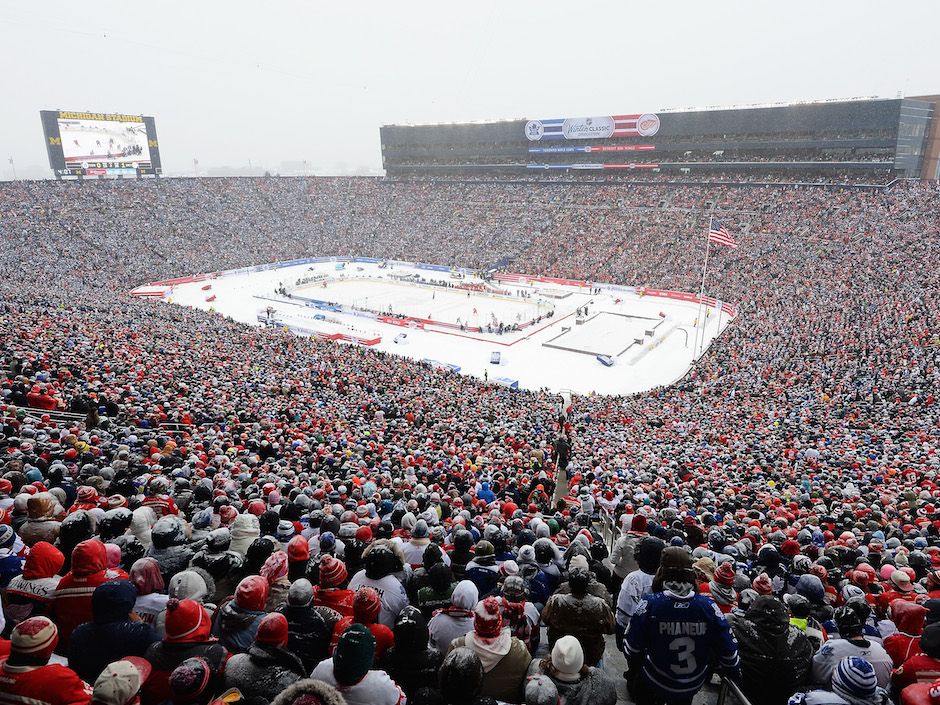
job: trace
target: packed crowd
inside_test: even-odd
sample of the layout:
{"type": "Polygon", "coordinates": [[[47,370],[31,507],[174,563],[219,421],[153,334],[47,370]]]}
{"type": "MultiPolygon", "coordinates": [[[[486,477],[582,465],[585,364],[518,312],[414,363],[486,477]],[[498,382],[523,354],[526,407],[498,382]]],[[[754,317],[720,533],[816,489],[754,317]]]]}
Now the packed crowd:
{"type": "Polygon", "coordinates": [[[754,705],[934,704],[940,687],[940,418],[936,398],[940,371],[940,227],[935,184],[901,184],[888,191],[386,182],[368,179],[222,179],[80,184],[7,184],[0,187],[0,424],[0,578],[4,624],[0,631],[1,705],[255,703],[283,705],[525,702],[614,705],[620,678],[604,668],[615,648],[625,654],[627,691],[638,704],[687,703],[716,673],[737,681],[754,705]],[[742,243],[740,249],[712,252],[710,292],[739,306],[739,317],[679,384],[630,397],[575,397],[566,409],[552,393],[511,391],[393,356],[237,324],[213,314],[129,298],[126,291],[144,281],[310,255],[354,254],[484,267],[498,256],[516,257],[513,270],[695,291],[709,213],[715,213],[742,243]],[[615,542],[599,530],[608,515],[621,529],[615,542]]]}

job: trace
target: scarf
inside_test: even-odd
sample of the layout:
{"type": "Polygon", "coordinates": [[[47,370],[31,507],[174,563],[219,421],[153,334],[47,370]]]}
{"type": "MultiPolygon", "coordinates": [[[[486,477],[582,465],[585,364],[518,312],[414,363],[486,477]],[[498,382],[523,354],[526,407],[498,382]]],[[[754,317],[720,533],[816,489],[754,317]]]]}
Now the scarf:
{"type": "Polygon", "coordinates": [[[736,593],[732,586],[725,586],[720,584],[713,580],[709,582],[709,592],[717,604],[722,605],[728,605],[734,603],[736,599],[736,593]]]}
{"type": "Polygon", "coordinates": [[[531,627],[525,613],[526,601],[518,602],[512,602],[503,596],[502,601],[502,610],[505,623],[508,627],[511,635],[515,637],[528,646],[531,638],[531,627]]]}
{"type": "Polygon", "coordinates": [[[687,599],[691,597],[695,586],[690,582],[676,581],[671,580],[663,582],[664,591],[670,593],[672,597],[683,599],[687,599]]]}
{"type": "Polygon", "coordinates": [[[465,645],[477,654],[483,665],[484,672],[489,673],[509,651],[512,643],[511,635],[507,629],[503,629],[497,637],[489,638],[484,638],[473,632],[469,632],[465,638],[465,645]]]}

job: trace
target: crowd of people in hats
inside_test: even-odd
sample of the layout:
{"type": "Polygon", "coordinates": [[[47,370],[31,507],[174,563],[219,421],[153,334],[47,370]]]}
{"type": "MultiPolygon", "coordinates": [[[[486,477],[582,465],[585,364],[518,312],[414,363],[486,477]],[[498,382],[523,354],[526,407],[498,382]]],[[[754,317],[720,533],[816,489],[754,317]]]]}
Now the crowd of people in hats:
{"type": "Polygon", "coordinates": [[[940,247],[936,188],[928,183],[901,184],[885,192],[796,189],[405,183],[358,179],[192,179],[129,183],[20,183],[0,186],[0,595],[0,701],[1,705],[271,703],[278,705],[552,703],[614,705],[622,676],[609,668],[615,648],[627,657],[626,690],[637,703],[687,703],[718,674],[733,679],[755,705],[940,704],[940,419],[937,408],[940,247]],[[144,281],[313,254],[357,254],[483,266],[494,252],[515,256],[514,270],[694,291],[704,214],[714,207],[742,245],[714,257],[715,293],[740,307],[739,317],[679,384],[629,397],[575,397],[567,409],[548,391],[513,391],[384,354],[236,324],[217,315],[127,297],[127,290],[144,281]],[[615,541],[600,529],[608,515],[620,527],[615,541]]]}

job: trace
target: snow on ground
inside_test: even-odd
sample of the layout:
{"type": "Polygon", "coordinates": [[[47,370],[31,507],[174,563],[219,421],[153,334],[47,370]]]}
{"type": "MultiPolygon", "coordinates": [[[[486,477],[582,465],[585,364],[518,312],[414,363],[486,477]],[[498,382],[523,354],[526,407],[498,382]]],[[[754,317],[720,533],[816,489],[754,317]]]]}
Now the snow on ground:
{"type": "MultiPolygon", "coordinates": [[[[490,380],[518,381],[520,388],[607,394],[633,393],[676,382],[692,365],[698,306],[693,303],[638,295],[635,291],[595,283],[599,293],[573,286],[491,282],[491,286],[507,291],[508,297],[489,292],[472,292],[444,286],[481,283],[479,277],[452,278],[447,274],[408,266],[349,263],[341,271],[333,261],[272,269],[223,273],[215,278],[163,287],[144,286],[138,292],[165,291],[164,301],[215,311],[240,321],[260,325],[259,318],[269,318],[302,334],[344,335],[381,340],[374,349],[461,367],[461,372],[490,380]],[[423,330],[382,322],[373,318],[376,312],[387,314],[390,306],[394,315],[431,319],[423,330]],[[535,321],[530,327],[501,334],[486,332],[485,327],[495,321],[508,326],[535,321]],[[343,311],[317,309],[307,299],[343,305],[343,311]],[[610,355],[616,362],[608,368],[595,359],[598,353],[610,355]],[[491,353],[500,352],[500,364],[490,364],[491,353]],[[577,316],[577,309],[587,306],[587,316],[577,316]],[[285,286],[291,297],[276,293],[285,286]],[[425,284],[415,283],[415,276],[424,278],[425,284]],[[483,332],[468,330],[483,325],[483,332]]],[[[719,315],[713,310],[706,321],[705,346],[718,334],[719,315]]],[[[726,314],[720,321],[722,330],[730,323],[726,314]]]]}

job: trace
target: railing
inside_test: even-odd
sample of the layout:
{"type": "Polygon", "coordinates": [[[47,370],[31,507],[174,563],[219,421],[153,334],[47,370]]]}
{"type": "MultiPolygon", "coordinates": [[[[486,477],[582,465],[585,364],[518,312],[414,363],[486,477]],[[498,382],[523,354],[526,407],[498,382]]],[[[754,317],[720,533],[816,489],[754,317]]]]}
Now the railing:
{"type": "Polygon", "coordinates": [[[737,705],[752,705],[740,689],[737,684],[727,678],[722,677],[716,705],[726,705],[729,697],[733,698],[733,702],[737,703],[737,705]]]}
{"type": "Polygon", "coordinates": [[[608,548],[608,551],[612,552],[615,544],[620,537],[621,531],[615,519],[605,507],[601,506],[598,513],[600,518],[602,536],[608,548]]]}

